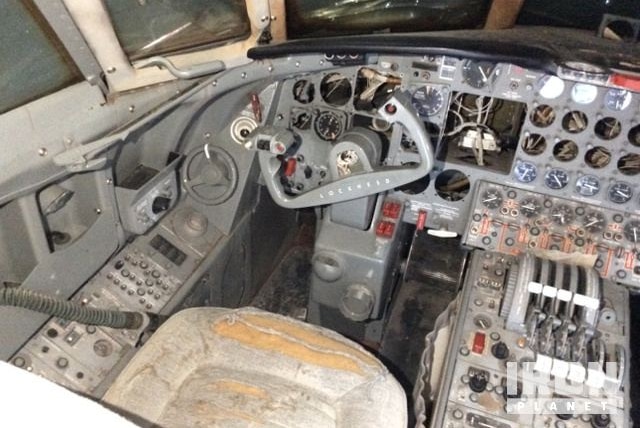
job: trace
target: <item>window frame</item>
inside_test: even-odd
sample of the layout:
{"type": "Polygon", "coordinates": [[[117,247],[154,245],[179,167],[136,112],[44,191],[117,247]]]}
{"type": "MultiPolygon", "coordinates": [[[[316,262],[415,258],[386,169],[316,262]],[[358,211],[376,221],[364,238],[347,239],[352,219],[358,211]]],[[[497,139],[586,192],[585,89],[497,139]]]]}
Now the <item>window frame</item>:
{"type": "MultiPolygon", "coordinates": [[[[107,10],[102,0],[62,0],[69,14],[73,19],[104,73],[110,93],[124,92],[177,79],[166,70],[157,67],[137,68],[136,64],[141,63],[144,59],[131,62],[121,47],[107,10]]],[[[228,68],[249,62],[246,53],[248,49],[255,46],[264,29],[271,25],[271,33],[274,42],[286,40],[286,25],[284,0],[245,0],[251,31],[246,39],[220,46],[195,48],[188,52],[163,55],[179,68],[183,68],[216,60],[222,60],[228,68]]]]}

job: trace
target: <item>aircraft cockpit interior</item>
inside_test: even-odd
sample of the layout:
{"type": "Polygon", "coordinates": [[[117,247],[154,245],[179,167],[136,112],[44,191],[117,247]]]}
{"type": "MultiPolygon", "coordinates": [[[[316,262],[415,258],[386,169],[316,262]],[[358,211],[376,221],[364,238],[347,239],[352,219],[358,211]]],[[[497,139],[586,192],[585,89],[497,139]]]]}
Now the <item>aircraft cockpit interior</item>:
{"type": "Polygon", "coordinates": [[[640,325],[640,14],[635,0],[566,2],[521,0],[349,1],[245,0],[7,0],[0,21],[0,143],[5,146],[0,166],[0,371],[7,380],[0,393],[8,411],[0,417],[2,426],[242,427],[623,428],[640,419],[639,344],[631,339],[640,325]]]}

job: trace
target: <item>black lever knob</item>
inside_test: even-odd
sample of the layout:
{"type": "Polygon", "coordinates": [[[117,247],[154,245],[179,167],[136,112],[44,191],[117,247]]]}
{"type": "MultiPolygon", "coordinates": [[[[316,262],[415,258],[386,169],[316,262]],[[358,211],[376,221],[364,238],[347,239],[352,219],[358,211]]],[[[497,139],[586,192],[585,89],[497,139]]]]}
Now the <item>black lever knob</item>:
{"type": "Polygon", "coordinates": [[[169,209],[171,203],[171,199],[163,196],[158,196],[153,200],[152,205],[152,212],[155,214],[165,211],[169,209]]]}
{"type": "Polygon", "coordinates": [[[501,341],[494,344],[491,349],[492,355],[496,358],[502,360],[506,359],[509,355],[509,349],[505,343],[501,341]]]}
{"type": "Polygon", "coordinates": [[[606,414],[595,414],[597,415],[592,415],[591,420],[591,426],[594,428],[606,428],[608,427],[611,420],[610,416],[606,414]]]}
{"type": "Polygon", "coordinates": [[[469,382],[469,386],[473,392],[480,393],[484,391],[485,391],[488,381],[484,375],[477,373],[470,377],[469,382]]]}

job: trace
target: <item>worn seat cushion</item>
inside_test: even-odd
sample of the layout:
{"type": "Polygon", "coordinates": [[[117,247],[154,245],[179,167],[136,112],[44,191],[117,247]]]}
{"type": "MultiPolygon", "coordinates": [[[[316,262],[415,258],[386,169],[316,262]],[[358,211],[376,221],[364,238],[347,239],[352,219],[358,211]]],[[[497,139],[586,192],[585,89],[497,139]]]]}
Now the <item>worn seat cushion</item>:
{"type": "Polygon", "coordinates": [[[211,308],[196,308],[183,311],[170,318],[150,339],[121,373],[102,400],[125,413],[141,426],[182,427],[362,427],[406,427],[406,399],[403,391],[397,382],[377,359],[358,345],[329,330],[252,308],[235,309],[211,308]]]}

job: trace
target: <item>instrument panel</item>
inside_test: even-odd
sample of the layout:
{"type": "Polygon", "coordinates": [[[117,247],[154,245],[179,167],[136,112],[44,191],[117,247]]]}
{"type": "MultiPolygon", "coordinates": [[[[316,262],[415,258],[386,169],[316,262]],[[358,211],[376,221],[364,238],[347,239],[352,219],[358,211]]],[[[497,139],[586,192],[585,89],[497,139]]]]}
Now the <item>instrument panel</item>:
{"type": "MultiPolygon", "coordinates": [[[[330,150],[353,128],[366,128],[379,136],[382,146],[370,163],[382,165],[403,165],[420,162],[409,133],[386,122],[377,112],[396,91],[405,92],[431,140],[436,159],[433,171],[418,181],[395,189],[394,197],[407,202],[403,220],[412,223],[426,216],[425,227],[453,234],[462,234],[478,226],[473,219],[479,208],[480,193],[487,191],[485,182],[503,184],[522,194],[532,194],[531,200],[553,200],[553,208],[541,207],[540,212],[548,217],[551,235],[574,236],[575,232],[599,235],[588,243],[592,246],[560,245],[560,250],[583,250],[588,247],[594,253],[609,254],[593,248],[613,248],[615,261],[600,271],[630,285],[640,283],[630,256],[617,257],[635,251],[636,243],[629,240],[635,229],[630,225],[640,213],[640,121],[640,95],[625,89],[605,86],[600,76],[574,75],[559,70],[560,77],[510,64],[444,56],[403,56],[369,55],[317,72],[290,76],[277,83],[277,95],[269,98],[268,115],[275,125],[287,127],[300,136],[301,146],[295,159],[282,166],[284,187],[293,195],[321,185],[331,172],[326,162],[330,150]],[[575,215],[575,207],[593,216],[575,215]],[[572,213],[562,211],[564,206],[571,207],[572,213]]],[[[516,201],[519,218],[538,210],[537,205],[516,201]]],[[[485,197],[489,205],[503,202],[485,197]]],[[[318,59],[324,65],[331,63],[331,58],[318,59]]],[[[497,209],[497,221],[505,220],[497,209]]],[[[480,241],[477,246],[493,249],[480,241]]]]}

